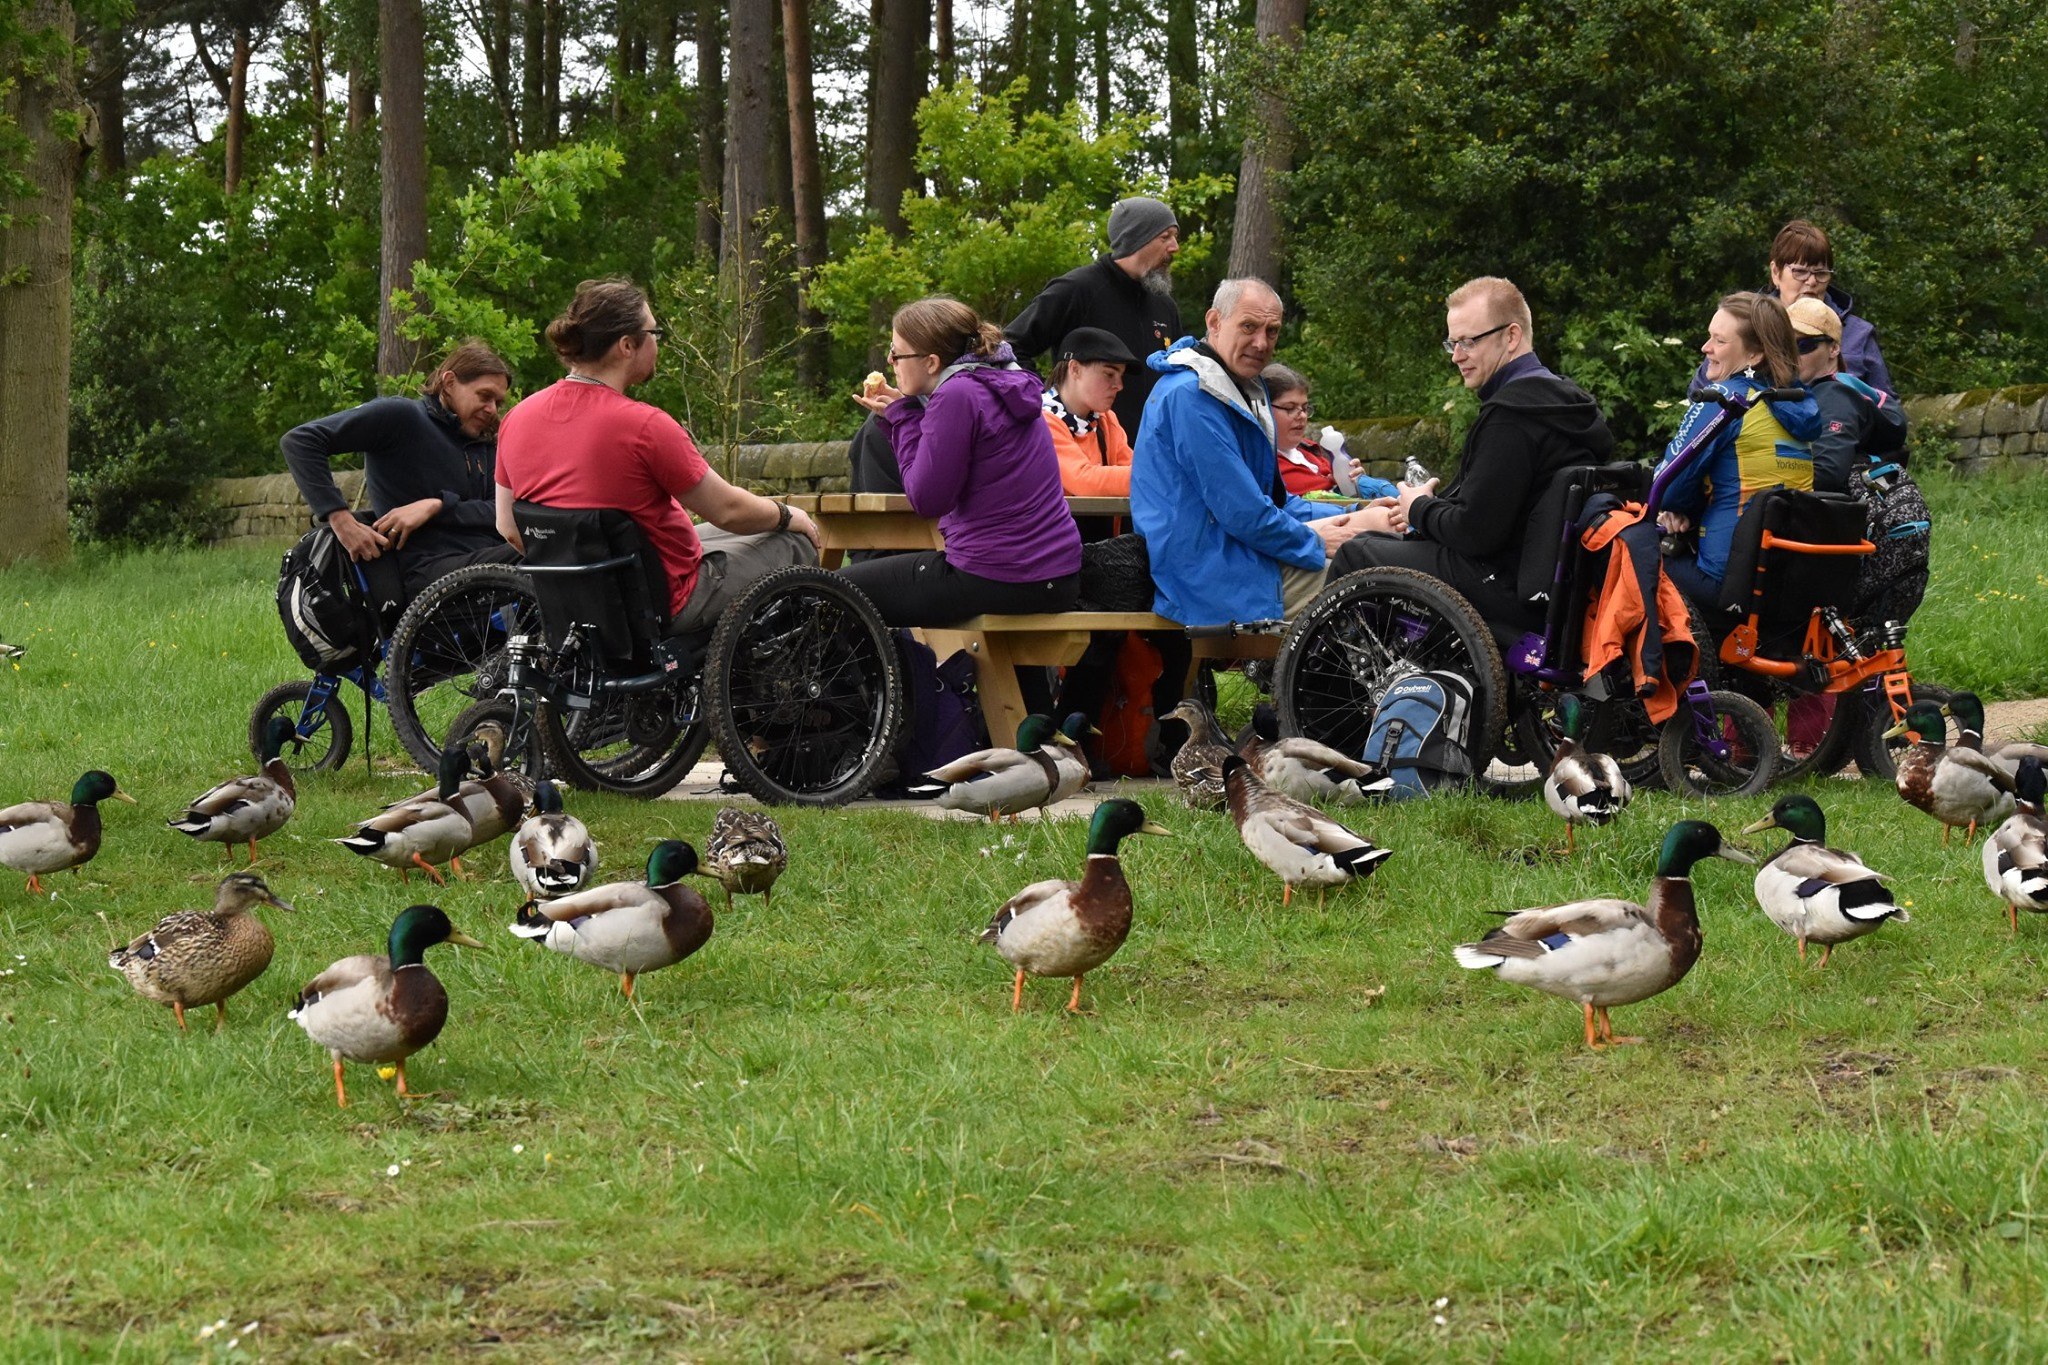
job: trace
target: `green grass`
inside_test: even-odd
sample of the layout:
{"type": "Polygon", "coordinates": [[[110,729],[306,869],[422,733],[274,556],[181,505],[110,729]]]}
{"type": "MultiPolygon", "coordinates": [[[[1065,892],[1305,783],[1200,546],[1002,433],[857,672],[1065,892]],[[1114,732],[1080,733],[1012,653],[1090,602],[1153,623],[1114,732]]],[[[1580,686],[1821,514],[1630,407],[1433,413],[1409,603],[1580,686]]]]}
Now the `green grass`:
{"type": "MultiPolygon", "coordinates": [[[[1699,872],[1708,951],[1688,981],[1617,1019],[1649,1044],[1598,1057],[1583,1052],[1575,1007],[1457,969],[1448,947],[1485,931],[1489,910],[1644,890],[1662,827],[1699,808],[1648,795],[1569,863],[1546,855],[1561,833],[1540,805],[1453,798],[1358,817],[1396,855],[1367,887],[1288,911],[1222,819],[1148,801],[1180,837],[1126,845],[1140,910],[1131,943],[1088,983],[1086,1016],[1064,1015],[1064,983],[1034,983],[1013,1019],[1004,965],[971,935],[1019,885],[1078,867],[1083,829],[1073,821],[1007,832],[870,810],[785,815],[794,861],[771,910],[744,901],[697,959],[644,979],[637,1010],[605,975],[505,935],[516,897],[498,845],[438,901],[490,950],[430,954],[455,1003],[449,1028],[411,1075],[444,1095],[403,1108],[367,1068],[350,1067],[353,1107],[336,1111],[323,1056],[282,1013],[298,986],[339,955],[377,949],[395,911],[426,893],[324,841],[420,777],[350,768],[312,781],[262,869],[297,913],[265,912],[280,941],[272,970],[233,1003],[227,1031],[183,1036],[103,965],[108,942],[209,898],[220,855],[161,828],[182,799],[246,766],[246,709],[295,669],[270,609],[271,553],[184,553],[0,574],[0,629],[32,650],[18,671],[0,664],[0,801],[62,794],[86,766],[110,769],[142,805],[110,805],[102,855],[40,901],[0,882],[0,1304],[0,1357],[12,1361],[441,1358],[680,1360],[1889,1359],[1912,1353],[2033,1360],[2048,1352],[2044,922],[2011,937],[1967,850],[1875,784],[1818,783],[1835,838],[1894,875],[1915,916],[1808,972],[1752,904],[1747,870],[1716,861],[1699,872]]],[[[1916,647],[1989,696],[2041,690],[2018,609],[1960,602],[2042,563],[2033,488],[1936,488],[1949,538],[1916,647]]],[[[711,807],[571,795],[619,875],[664,835],[702,840],[711,807]]],[[[1705,811],[1731,832],[1768,808],[1762,798],[1705,811]]]]}

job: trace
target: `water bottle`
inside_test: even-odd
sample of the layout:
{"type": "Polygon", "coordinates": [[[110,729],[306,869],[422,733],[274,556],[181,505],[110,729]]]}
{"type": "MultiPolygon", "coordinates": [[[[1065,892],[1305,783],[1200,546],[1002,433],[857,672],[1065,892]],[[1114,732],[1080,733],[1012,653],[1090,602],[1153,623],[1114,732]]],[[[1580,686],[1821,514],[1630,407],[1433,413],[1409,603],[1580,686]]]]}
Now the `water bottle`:
{"type": "Polygon", "coordinates": [[[1332,426],[1325,425],[1318,434],[1317,441],[1331,456],[1331,477],[1337,490],[1347,496],[1356,496],[1358,492],[1357,483],[1358,465],[1346,452],[1344,435],[1332,426]]]}
{"type": "Polygon", "coordinates": [[[1404,482],[1410,485],[1419,486],[1426,483],[1434,476],[1411,454],[1404,458],[1404,482]]]}

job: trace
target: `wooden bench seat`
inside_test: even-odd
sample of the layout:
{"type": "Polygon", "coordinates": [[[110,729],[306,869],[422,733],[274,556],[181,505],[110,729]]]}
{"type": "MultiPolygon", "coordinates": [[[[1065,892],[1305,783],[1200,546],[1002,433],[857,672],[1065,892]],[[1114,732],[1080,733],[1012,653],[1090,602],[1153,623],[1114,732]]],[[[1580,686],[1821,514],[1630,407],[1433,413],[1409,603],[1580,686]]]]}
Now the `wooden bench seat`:
{"type": "MultiPolygon", "coordinates": [[[[941,659],[960,649],[967,649],[977,664],[977,690],[992,742],[1001,745],[1013,743],[1017,728],[1027,714],[1014,670],[1020,666],[1062,666],[1077,663],[1095,631],[1181,631],[1181,624],[1149,612],[1074,611],[1062,613],[976,616],[956,626],[924,629],[921,633],[941,659]]],[[[1278,634],[1241,634],[1233,636],[1205,636],[1190,640],[1195,658],[1255,659],[1276,657],[1282,640],[1278,634]]]]}

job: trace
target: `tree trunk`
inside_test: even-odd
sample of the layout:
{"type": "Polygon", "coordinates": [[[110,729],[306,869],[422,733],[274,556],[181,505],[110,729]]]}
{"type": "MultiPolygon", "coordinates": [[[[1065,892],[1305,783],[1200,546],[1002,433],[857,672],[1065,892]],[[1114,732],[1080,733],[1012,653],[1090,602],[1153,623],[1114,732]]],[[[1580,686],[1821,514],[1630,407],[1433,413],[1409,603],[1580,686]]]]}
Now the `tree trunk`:
{"type": "MultiPolygon", "coordinates": [[[[782,0],[782,11],[794,211],[794,230],[801,287],[808,288],[816,270],[826,262],[826,231],[818,135],[813,90],[809,0],[782,0]]],[[[797,353],[799,382],[821,393],[828,375],[830,338],[821,313],[801,297],[798,318],[806,333],[797,353]]]]}
{"type": "Polygon", "coordinates": [[[310,156],[312,168],[317,174],[325,160],[327,133],[327,97],[324,36],[319,0],[306,0],[310,86],[309,95],[312,105],[310,156]]]}
{"type": "Polygon", "coordinates": [[[247,26],[238,25],[233,29],[232,52],[230,63],[224,158],[225,163],[224,188],[229,195],[236,193],[241,184],[248,122],[247,105],[248,72],[251,55],[251,31],[247,26]]]}
{"type": "Polygon", "coordinates": [[[345,123],[346,130],[353,138],[365,134],[376,113],[376,87],[373,73],[364,70],[360,64],[350,66],[347,75],[347,107],[345,123]]]}
{"type": "Polygon", "coordinates": [[[1107,127],[1113,113],[1112,69],[1109,39],[1110,30],[1109,13],[1112,0],[1090,0],[1090,18],[1094,75],[1094,98],[1097,136],[1107,127]]]}
{"type": "Polygon", "coordinates": [[[546,63],[546,19],[545,0],[519,0],[522,20],[522,57],[521,147],[531,149],[540,146],[544,100],[546,63]]]}
{"type": "Polygon", "coordinates": [[[873,0],[872,59],[868,128],[868,210],[892,236],[902,236],[906,230],[901,201],[912,186],[916,136],[914,111],[926,92],[923,58],[931,24],[929,0],[873,0]]]}
{"type": "Polygon", "coordinates": [[[698,196],[697,245],[700,258],[716,259],[721,243],[719,206],[723,198],[725,119],[724,53],[719,23],[724,6],[709,0],[698,0],[695,17],[695,43],[697,66],[696,126],[698,141],[698,196]]]}
{"type": "MultiPolygon", "coordinates": [[[[763,224],[773,202],[770,177],[773,160],[770,145],[774,123],[769,105],[774,63],[773,42],[776,0],[738,0],[728,7],[730,60],[722,215],[721,262],[740,271],[748,297],[757,297],[762,286],[763,224]]],[[[763,341],[757,325],[747,325],[746,352],[751,358],[760,355],[763,341]]]]}
{"type": "Polygon", "coordinates": [[[1190,178],[1199,171],[1201,88],[1195,0],[1168,0],[1166,11],[1166,70],[1168,85],[1169,178],[1176,183],[1190,178]]]}
{"type": "Polygon", "coordinates": [[[126,167],[126,111],[125,86],[130,64],[127,38],[119,21],[104,20],[94,27],[90,44],[91,60],[89,83],[95,119],[98,126],[97,167],[103,177],[115,180],[125,179],[126,167]]]}
{"type": "Polygon", "coordinates": [[[493,101],[506,137],[508,148],[516,153],[522,143],[513,85],[512,44],[514,20],[511,0],[488,0],[488,7],[478,10],[488,29],[482,35],[493,101]]]}
{"type": "Polygon", "coordinates": [[[1229,271],[1232,277],[1256,277],[1278,287],[1281,261],[1279,179],[1292,169],[1292,129],[1284,98],[1273,86],[1273,72],[1292,69],[1305,22],[1306,0],[1257,0],[1257,38],[1265,53],[1255,66],[1266,76],[1256,97],[1255,120],[1243,144],[1229,271]]]}
{"type": "Polygon", "coordinates": [[[1055,111],[1062,110],[1077,97],[1078,77],[1078,28],[1081,19],[1072,5],[1061,5],[1050,10],[1048,18],[1053,30],[1053,52],[1047,104],[1055,111]]]}
{"type": "Polygon", "coordinates": [[[421,0],[380,0],[380,57],[383,109],[380,164],[382,217],[378,373],[389,378],[408,373],[417,365],[417,344],[401,337],[390,299],[393,291],[411,289],[413,264],[426,255],[425,51],[421,0]]]}
{"type": "Polygon", "coordinates": [[[71,314],[72,208],[80,145],[64,125],[78,107],[70,56],[75,21],[69,5],[55,0],[27,0],[14,19],[25,31],[51,31],[60,41],[40,60],[35,78],[24,75],[17,53],[0,50],[0,71],[13,78],[5,87],[3,110],[21,139],[19,169],[26,182],[25,194],[0,198],[0,489],[0,565],[27,559],[56,561],[69,552],[66,497],[71,314]]]}
{"type": "Polygon", "coordinates": [[[950,86],[957,81],[953,4],[953,0],[936,0],[934,26],[936,41],[936,81],[939,86],[950,86]]]}
{"type": "Polygon", "coordinates": [[[543,126],[543,145],[553,147],[561,138],[561,71],[563,55],[563,32],[566,20],[566,10],[562,0],[545,0],[546,60],[542,118],[543,126]]]}

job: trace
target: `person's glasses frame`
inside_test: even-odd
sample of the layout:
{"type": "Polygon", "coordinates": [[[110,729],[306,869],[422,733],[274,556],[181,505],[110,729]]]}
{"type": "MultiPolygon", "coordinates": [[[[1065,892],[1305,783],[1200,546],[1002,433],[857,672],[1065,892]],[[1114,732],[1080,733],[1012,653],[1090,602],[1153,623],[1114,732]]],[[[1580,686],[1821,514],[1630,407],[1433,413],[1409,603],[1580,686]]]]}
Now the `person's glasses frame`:
{"type": "Polygon", "coordinates": [[[1833,278],[1835,273],[1831,268],[1804,264],[1789,264],[1782,267],[1786,273],[1802,283],[1813,282],[1828,282],[1833,278]]]}
{"type": "Polygon", "coordinates": [[[893,363],[902,363],[927,356],[934,353],[907,352],[903,353],[889,352],[888,359],[893,363]]]}
{"type": "Polygon", "coordinates": [[[1796,339],[1797,352],[1802,355],[1809,354],[1825,345],[1837,344],[1833,339],[1823,335],[1799,336],[1796,339]]]}
{"type": "Polygon", "coordinates": [[[1442,341],[1441,346],[1445,354],[1454,355],[1461,349],[1469,354],[1479,342],[1516,324],[1511,322],[1502,324],[1473,336],[1464,338],[1448,337],[1442,341]]]}
{"type": "Polygon", "coordinates": [[[1270,404],[1274,411],[1301,416],[1305,418],[1313,418],[1316,410],[1312,402],[1290,403],[1277,402],[1270,404]]]}

